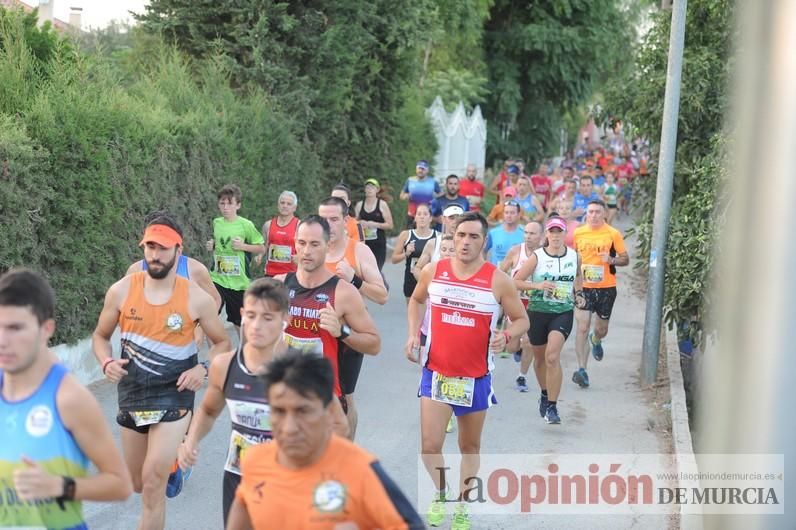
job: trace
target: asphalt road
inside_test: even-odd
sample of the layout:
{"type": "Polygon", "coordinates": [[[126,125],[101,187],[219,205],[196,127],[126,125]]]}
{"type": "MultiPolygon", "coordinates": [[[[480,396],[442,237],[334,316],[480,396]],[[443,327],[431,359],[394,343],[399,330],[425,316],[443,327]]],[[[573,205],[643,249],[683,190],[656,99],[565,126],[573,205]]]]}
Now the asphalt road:
{"type": "MultiPolygon", "coordinates": [[[[631,294],[626,269],[620,271],[619,296],[609,334],[604,343],[606,352],[604,362],[590,364],[591,388],[583,391],[569,381],[576,366],[573,347],[574,333],[563,351],[564,384],[559,404],[563,424],[551,427],[541,420],[536,409],[537,387],[531,371],[529,394],[521,394],[513,389],[518,367],[512,359],[497,359],[493,385],[500,404],[489,411],[482,443],[482,453],[503,454],[580,454],[584,453],[645,454],[669,452],[667,441],[651,426],[656,414],[638,386],[638,362],[641,343],[644,302],[631,294]]],[[[366,358],[356,394],[359,413],[358,443],[380,458],[385,468],[412,501],[416,503],[418,487],[419,407],[416,395],[420,367],[407,361],[402,351],[406,332],[405,303],[401,290],[403,269],[387,263],[384,273],[391,287],[391,298],[384,307],[370,306],[382,335],[383,351],[376,357],[366,358]]],[[[225,411],[201,446],[201,458],[181,495],[167,501],[167,529],[221,529],[221,477],[229,430],[228,418],[225,411]]],[[[517,529],[531,528],[667,528],[675,524],[668,516],[618,515],[571,515],[525,515],[479,516],[473,519],[474,528],[517,529]]],[[[139,495],[133,495],[127,502],[114,504],[93,503],[85,506],[87,521],[91,528],[135,528],[140,508],[139,495]]],[[[118,441],[118,427],[115,423],[116,390],[104,381],[91,386],[118,441]]],[[[455,432],[446,441],[446,452],[457,452],[455,432]]]]}

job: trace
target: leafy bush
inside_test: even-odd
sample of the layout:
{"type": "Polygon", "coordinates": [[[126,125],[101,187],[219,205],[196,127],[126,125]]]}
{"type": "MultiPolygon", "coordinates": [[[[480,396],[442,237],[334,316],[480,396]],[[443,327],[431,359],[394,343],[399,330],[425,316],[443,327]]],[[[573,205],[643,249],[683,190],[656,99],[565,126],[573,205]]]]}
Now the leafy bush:
{"type": "Polygon", "coordinates": [[[277,194],[286,187],[298,192],[302,205],[315,203],[323,194],[313,177],[320,173],[321,163],[314,151],[298,137],[296,121],[278,110],[268,96],[257,88],[238,92],[229,86],[230,73],[220,60],[189,61],[178,52],[156,41],[157,52],[128,50],[126,60],[114,62],[101,55],[83,56],[54,41],[46,60],[35,59],[21,21],[9,16],[3,26],[0,53],[0,73],[13,73],[0,84],[0,211],[0,271],[22,264],[41,271],[49,277],[58,295],[58,331],[55,340],[70,342],[82,338],[93,329],[106,290],[141,253],[137,246],[145,213],[159,207],[175,211],[185,230],[186,254],[206,259],[202,244],[210,235],[212,217],[217,216],[215,192],[224,183],[238,183],[244,192],[242,214],[259,225],[274,214],[277,194]]]}

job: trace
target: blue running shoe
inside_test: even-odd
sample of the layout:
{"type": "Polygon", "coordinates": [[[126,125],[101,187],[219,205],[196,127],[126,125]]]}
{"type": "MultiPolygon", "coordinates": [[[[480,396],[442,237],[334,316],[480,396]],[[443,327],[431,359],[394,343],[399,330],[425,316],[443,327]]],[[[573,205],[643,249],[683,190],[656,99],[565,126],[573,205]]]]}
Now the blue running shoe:
{"type": "Polygon", "coordinates": [[[168,478],[166,490],[166,496],[169,498],[173,498],[179,495],[182,490],[184,482],[184,475],[182,470],[176,462],[168,478]]]}
{"type": "Polygon", "coordinates": [[[516,390],[520,392],[528,392],[528,388],[527,384],[526,377],[525,377],[521,375],[517,377],[516,382],[516,390]]]}
{"type": "Polygon", "coordinates": [[[545,396],[541,396],[539,399],[539,409],[540,415],[543,419],[544,418],[548,407],[548,398],[545,396]]]}
{"type": "Polygon", "coordinates": [[[592,355],[596,361],[601,361],[604,355],[604,351],[600,341],[595,342],[594,332],[590,332],[589,337],[589,342],[591,345],[591,351],[592,355]]]}
{"type": "Polygon", "coordinates": [[[521,362],[521,357],[522,351],[520,350],[516,352],[514,352],[513,357],[515,362],[517,363],[521,362]]]}
{"type": "Polygon", "coordinates": [[[561,420],[559,414],[558,414],[556,405],[548,405],[545,415],[545,421],[549,424],[560,424],[561,420]]]}
{"type": "Polygon", "coordinates": [[[584,368],[580,368],[574,372],[572,377],[572,381],[579,385],[582,388],[589,388],[589,380],[588,375],[584,368]]]}

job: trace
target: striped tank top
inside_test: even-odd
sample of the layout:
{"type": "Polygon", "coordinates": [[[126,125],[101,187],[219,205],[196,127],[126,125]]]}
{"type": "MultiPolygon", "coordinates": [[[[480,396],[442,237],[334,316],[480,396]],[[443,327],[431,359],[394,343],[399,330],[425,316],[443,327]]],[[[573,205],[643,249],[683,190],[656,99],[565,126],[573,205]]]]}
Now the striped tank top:
{"type": "Polygon", "coordinates": [[[130,288],[119,317],[119,325],[121,333],[121,358],[131,360],[125,367],[128,373],[118,384],[119,410],[124,411],[137,411],[179,409],[193,409],[194,392],[187,390],[178,393],[176,383],[181,373],[195,366],[198,361],[198,352],[194,337],[195,321],[191,320],[189,312],[189,281],[177,275],[171,297],[165,304],[153,305],[145,299],[144,286],[146,271],[130,275],[130,288]]]}

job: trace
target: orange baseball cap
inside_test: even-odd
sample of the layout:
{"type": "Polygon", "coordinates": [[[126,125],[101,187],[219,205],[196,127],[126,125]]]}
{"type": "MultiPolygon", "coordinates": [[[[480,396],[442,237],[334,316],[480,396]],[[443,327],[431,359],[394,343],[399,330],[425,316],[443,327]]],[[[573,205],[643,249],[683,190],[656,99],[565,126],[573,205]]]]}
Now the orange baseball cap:
{"type": "Polygon", "coordinates": [[[147,227],[143,237],[139,244],[139,246],[152,242],[157,244],[165,248],[171,248],[177,245],[182,245],[183,240],[179,233],[169,226],[160,224],[154,224],[147,227]]]}

